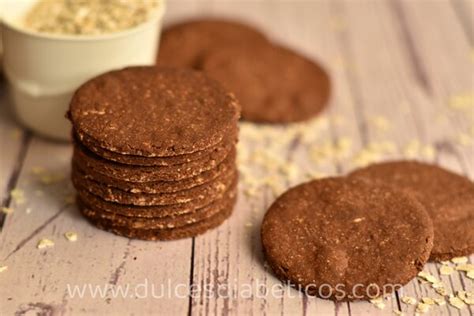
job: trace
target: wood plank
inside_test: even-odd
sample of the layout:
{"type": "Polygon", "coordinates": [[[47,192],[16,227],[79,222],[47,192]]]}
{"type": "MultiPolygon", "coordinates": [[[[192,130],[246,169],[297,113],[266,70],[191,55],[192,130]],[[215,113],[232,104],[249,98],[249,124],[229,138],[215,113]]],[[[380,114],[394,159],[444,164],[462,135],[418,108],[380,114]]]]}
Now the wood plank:
{"type": "MultiPolygon", "coordinates": [[[[437,112],[432,110],[437,101],[426,91],[426,87],[432,87],[431,81],[432,75],[421,73],[419,68],[425,69],[418,59],[414,58],[412,50],[417,48],[411,42],[407,42],[404,32],[404,25],[400,25],[400,20],[396,13],[396,9],[392,8],[385,3],[371,2],[372,10],[362,6],[352,7],[347,11],[352,20],[348,29],[352,34],[348,39],[356,39],[358,33],[368,37],[365,41],[352,41],[353,57],[356,63],[356,77],[363,96],[364,110],[369,113],[382,115],[390,119],[394,128],[391,134],[386,132],[385,137],[395,142],[399,149],[398,156],[404,157],[410,142],[415,138],[422,144],[439,147],[439,136],[446,137],[445,129],[435,124],[437,112]],[[372,15],[362,14],[369,11],[374,13],[372,15]],[[419,116],[422,111],[424,116],[419,116]]],[[[432,290],[418,284],[414,281],[404,288],[403,294],[418,297],[434,294],[432,290]]],[[[451,291],[461,290],[465,285],[461,282],[456,282],[454,275],[447,283],[451,291]]],[[[458,313],[453,307],[448,306],[432,311],[436,313],[458,313]]],[[[439,265],[429,264],[424,268],[438,277],[439,265]]],[[[459,165],[439,160],[440,164],[459,172],[459,165]]],[[[423,157],[423,150],[414,157],[424,160],[431,161],[437,157],[423,157]]],[[[469,69],[458,69],[458,78],[469,73],[469,69]]],[[[422,19],[426,21],[434,13],[430,12],[422,19]]],[[[437,55],[437,50],[430,49],[429,55],[437,55]]],[[[369,127],[368,133],[372,137],[374,131],[369,127]]],[[[469,314],[469,309],[464,309],[461,314],[469,314]]],[[[436,13],[445,8],[437,8],[436,13]]],[[[406,306],[401,305],[405,311],[406,306]]],[[[443,153],[438,153],[438,158],[443,153]]]]}
{"type": "MultiPolygon", "coordinates": [[[[75,206],[69,204],[65,199],[70,199],[73,192],[68,179],[71,149],[69,145],[60,145],[34,137],[26,156],[26,160],[21,171],[17,187],[24,192],[24,203],[20,204],[13,200],[11,205],[15,212],[7,216],[0,243],[0,263],[8,266],[7,272],[2,273],[0,280],[0,296],[2,300],[2,313],[9,314],[28,310],[76,313],[132,313],[138,311],[151,314],[157,310],[165,310],[177,315],[187,313],[188,305],[187,292],[182,299],[172,294],[162,299],[152,299],[151,290],[154,285],[156,295],[160,295],[160,284],[173,291],[177,284],[183,284],[186,290],[189,283],[191,240],[158,243],[129,240],[98,230],[87,223],[79,214],[75,206]],[[86,291],[84,298],[74,297],[68,292],[68,286],[76,286],[101,286],[109,290],[104,297],[95,297],[86,291]],[[48,169],[48,176],[54,178],[59,177],[64,179],[56,183],[46,185],[40,180],[49,181],[44,175],[39,177],[32,174],[32,170],[39,167],[48,169]],[[148,299],[129,298],[137,286],[148,282],[148,299]],[[56,243],[53,248],[44,250],[36,249],[37,242],[44,237],[52,239],[56,243]],[[126,297],[113,297],[113,290],[119,286],[130,287],[126,297]],[[78,232],[78,241],[74,243],[68,242],[63,234],[68,231],[78,232]]],[[[145,286],[141,286],[135,295],[145,295],[145,286]]]]}
{"type": "MultiPolygon", "coordinates": [[[[8,207],[10,203],[10,191],[15,185],[19,171],[23,162],[25,153],[30,139],[29,133],[23,131],[15,122],[13,118],[12,109],[8,106],[7,101],[8,96],[3,78],[0,77],[0,147],[2,151],[0,159],[0,207],[8,207]]],[[[5,215],[0,212],[0,232],[3,225],[5,215]]]]}

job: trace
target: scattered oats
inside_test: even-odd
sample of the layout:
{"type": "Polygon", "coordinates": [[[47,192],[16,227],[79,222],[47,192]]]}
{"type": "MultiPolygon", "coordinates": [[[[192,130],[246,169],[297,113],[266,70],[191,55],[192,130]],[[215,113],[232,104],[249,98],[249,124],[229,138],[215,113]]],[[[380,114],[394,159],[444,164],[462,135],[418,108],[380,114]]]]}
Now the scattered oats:
{"type": "Polygon", "coordinates": [[[434,276],[427,272],[422,271],[418,273],[418,277],[424,280],[429,282],[430,283],[439,283],[439,282],[434,276]]]}
{"type": "Polygon", "coordinates": [[[448,293],[443,283],[441,282],[437,282],[439,283],[433,283],[432,286],[436,293],[440,294],[438,295],[446,296],[448,293]]]}
{"type": "Polygon", "coordinates": [[[474,271],[467,271],[466,276],[471,279],[474,280],[474,271]]]}
{"type": "Polygon", "coordinates": [[[429,145],[424,145],[421,149],[421,156],[427,159],[429,159],[431,160],[435,158],[436,152],[435,147],[431,145],[427,144],[429,145]]]}
{"type": "Polygon", "coordinates": [[[457,297],[461,299],[464,303],[470,305],[474,305],[474,294],[469,292],[463,291],[465,290],[461,290],[457,292],[457,297]]]}
{"type": "Polygon", "coordinates": [[[451,263],[452,262],[456,264],[463,264],[468,262],[468,258],[464,256],[465,257],[456,257],[451,259],[451,263]]]}
{"type": "Polygon", "coordinates": [[[439,307],[440,306],[444,306],[446,304],[446,300],[445,302],[444,298],[433,298],[433,299],[439,307]]]}
{"type": "Polygon", "coordinates": [[[369,118],[369,123],[370,123],[379,130],[382,131],[386,131],[390,129],[391,127],[391,125],[389,121],[383,116],[373,116],[369,118]]]}
{"type": "Polygon", "coordinates": [[[45,238],[43,238],[38,242],[37,247],[39,249],[49,248],[54,246],[54,242],[52,240],[45,238]]]}
{"type": "Polygon", "coordinates": [[[441,275],[450,275],[455,271],[453,267],[446,265],[442,265],[439,270],[441,275]]]}
{"type": "Polygon", "coordinates": [[[460,264],[455,267],[456,270],[460,271],[464,271],[466,272],[470,271],[474,271],[474,264],[469,264],[465,263],[467,264],[460,264]]]}
{"type": "Polygon", "coordinates": [[[266,185],[272,190],[273,194],[277,196],[286,190],[285,189],[284,184],[275,176],[270,176],[266,178],[265,178],[263,182],[266,185]]]}
{"type": "Polygon", "coordinates": [[[428,312],[430,308],[430,305],[423,303],[420,302],[416,307],[416,313],[419,313],[423,314],[428,312]]]}
{"type": "Polygon", "coordinates": [[[362,217],[363,218],[357,218],[353,220],[354,223],[358,223],[366,219],[362,217]]]}
{"type": "Polygon", "coordinates": [[[440,261],[439,263],[443,265],[449,265],[450,261],[440,261]]]}
{"type": "Polygon", "coordinates": [[[374,162],[381,160],[384,155],[388,154],[392,154],[396,152],[396,147],[394,143],[390,141],[380,141],[378,142],[370,142],[367,146],[357,153],[353,159],[353,163],[358,167],[362,167],[374,162]]]}
{"type": "Polygon", "coordinates": [[[453,95],[449,100],[449,105],[452,109],[459,110],[469,110],[473,108],[474,106],[474,95],[471,93],[467,93],[465,94],[461,94],[453,95]]]}
{"type": "Polygon", "coordinates": [[[26,208],[25,212],[27,213],[25,214],[29,214],[33,211],[32,210],[31,208],[26,208]]]}
{"type": "Polygon", "coordinates": [[[416,298],[407,296],[403,296],[402,298],[401,296],[401,301],[406,304],[409,305],[415,305],[417,302],[416,298]]]}
{"type": "Polygon", "coordinates": [[[16,204],[23,204],[25,201],[24,194],[23,190],[19,189],[20,188],[16,188],[10,191],[10,193],[11,197],[16,204]]]}
{"type": "Polygon", "coordinates": [[[279,168],[282,173],[290,180],[294,180],[299,177],[298,176],[300,173],[299,167],[295,164],[287,164],[283,165],[279,168]]]}
{"type": "Polygon", "coordinates": [[[306,177],[312,179],[320,179],[328,176],[327,175],[327,174],[322,172],[316,171],[309,171],[308,173],[307,171],[306,177]]]}
{"type": "Polygon", "coordinates": [[[62,181],[66,178],[65,177],[63,174],[57,173],[45,173],[41,175],[40,176],[40,182],[46,185],[57,183],[62,181]]]}
{"type": "Polygon", "coordinates": [[[422,300],[422,303],[429,305],[435,305],[436,303],[432,298],[428,297],[422,297],[421,302],[422,300]]]}
{"type": "Polygon", "coordinates": [[[8,266],[4,265],[0,265],[0,273],[6,271],[8,268],[8,266]]]}
{"type": "Polygon", "coordinates": [[[36,166],[34,168],[33,166],[31,170],[34,175],[40,175],[46,172],[46,169],[44,167],[36,166]]]}
{"type": "Polygon", "coordinates": [[[14,211],[14,209],[10,207],[2,207],[1,209],[2,213],[7,214],[12,214],[14,211]]]}
{"type": "Polygon", "coordinates": [[[379,309],[384,309],[385,307],[385,303],[382,297],[377,297],[379,298],[371,299],[370,301],[373,305],[379,309]]]}
{"type": "Polygon", "coordinates": [[[421,146],[420,142],[418,140],[414,139],[407,143],[403,149],[403,156],[404,154],[405,158],[412,159],[417,158],[419,154],[421,146]]]}
{"type": "Polygon", "coordinates": [[[404,316],[404,313],[398,310],[393,310],[393,313],[398,316],[404,316]]]}
{"type": "Polygon", "coordinates": [[[253,187],[249,187],[251,186],[244,188],[244,194],[248,197],[254,197],[258,195],[258,191],[257,188],[253,187]]]}
{"type": "Polygon", "coordinates": [[[77,241],[78,236],[77,233],[70,231],[71,232],[66,232],[64,235],[67,240],[71,242],[73,242],[77,241]]]}
{"type": "Polygon", "coordinates": [[[371,150],[367,148],[366,148],[364,149],[363,149],[354,157],[352,161],[354,165],[358,167],[362,167],[372,163],[375,162],[379,161],[381,159],[381,155],[378,153],[371,150]]]}
{"type": "Polygon", "coordinates": [[[449,304],[458,309],[461,309],[465,307],[466,305],[460,298],[451,295],[448,300],[449,302],[449,304]]]}

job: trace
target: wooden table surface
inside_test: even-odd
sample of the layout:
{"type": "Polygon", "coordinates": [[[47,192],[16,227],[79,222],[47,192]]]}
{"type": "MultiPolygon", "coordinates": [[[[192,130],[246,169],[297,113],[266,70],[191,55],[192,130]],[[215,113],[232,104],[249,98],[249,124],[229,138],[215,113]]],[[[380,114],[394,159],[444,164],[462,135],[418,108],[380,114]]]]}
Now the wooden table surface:
{"type": "MultiPolygon", "coordinates": [[[[170,242],[147,242],[123,238],[95,229],[84,220],[71,202],[74,192],[69,181],[71,146],[46,140],[22,129],[12,120],[4,84],[0,88],[0,130],[1,152],[0,202],[14,212],[0,216],[0,266],[8,266],[0,275],[0,315],[38,313],[46,315],[68,314],[131,315],[151,314],[184,315],[226,314],[241,315],[389,315],[398,310],[413,315],[415,307],[400,302],[403,296],[440,298],[429,285],[414,280],[385,301],[385,308],[381,309],[368,302],[340,303],[302,296],[294,289],[285,289],[282,295],[272,295],[269,290],[280,283],[264,264],[259,239],[260,222],[267,207],[282,190],[313,177],[341,174],[372,161],[399,158],[414,158],[437,163],[474,179],[474,87],[474,34],[473,23],[474,1],[439,1],[435,0],[405,1],[197,1],[169,0],[166,23],[202,14],[242,18],[259,26],[275,39],[321,62],[330,72],[335,87],[330,107],[320,118],[308,123],[286,127],[264,127],[242,123],[239,159],[242,176],[240,196],[233,216],[219,228],[199,237],[170,242]],[[54,247],[37,250],[37,243],[43,237],[54,241],[54,247]],[[63,235],[68,231],[76,231],[79,240],[70,243],[63,235]],[[191,284],[195,291],[191,297],[187,291],[191,284]],[[74,289],[85,289],[81,296],[74,289]]],[[[424,269],[445,284],[448,293],[473,289],[473,282],[465,273],[439,274],[440,264],[429,263],[424,269]]],[[[431,307],[430,313],[442,315],[473,315],[473,305],[457,309],[449,304],[431,307]]]]}

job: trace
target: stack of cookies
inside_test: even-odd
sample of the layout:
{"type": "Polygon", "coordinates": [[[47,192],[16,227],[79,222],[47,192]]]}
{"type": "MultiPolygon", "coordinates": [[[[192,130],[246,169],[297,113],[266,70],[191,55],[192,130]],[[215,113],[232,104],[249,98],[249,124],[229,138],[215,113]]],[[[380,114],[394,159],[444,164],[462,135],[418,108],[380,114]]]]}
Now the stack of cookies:
{"type": "Polygon", "coordinates": [[[132,67],[107,73],[90,80],[78,89],[71,102],[68,117],[73,125],[74,151],[72,161],[72,180],[77,192],[77,200],[81,213],[91,222],[98,227],[126,237],[150,240],[166,240],[194,236],[218,225],[231,215],[236,199],[237,176],[236,163],[236,147],[240,107],[232,94],[228,93],[215,81],[198,72],[158,67],[132,67]]]}

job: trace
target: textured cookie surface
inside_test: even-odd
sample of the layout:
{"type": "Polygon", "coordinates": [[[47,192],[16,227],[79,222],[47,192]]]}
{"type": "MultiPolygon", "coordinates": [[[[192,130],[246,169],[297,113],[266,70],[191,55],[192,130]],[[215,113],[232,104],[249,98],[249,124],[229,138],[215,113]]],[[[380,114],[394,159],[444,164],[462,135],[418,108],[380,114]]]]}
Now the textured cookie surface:
{"type": "Polygon", "coordinates": [[[242,107],[242,115],[244,119],[258,122],[279,123],[302,121],[318,114],[327,105],[330,94],[330,82],[328,74],[316,63],[301,55],[286,48],[268,43],[264,43],[259,45],[247,46],[242,45],[231,47],[216,49],[206,55],[202,65],[202,70],[215,79],[219,81],[228,89],[234,92],[242,107]]]}
{"type": "MultiPolygon", "coordinates": [[[[305,183],[291,189],[278,198],[269,209],[264,218],[261,229],[262,243],[266,259],[278,277],[283,280],[299,286],[307,293],[336,300],[347,300],[371,298],[376,296],[374,283],[382,292],[384,285],[404,285],[416,276],[428,259],[432,247],[433,237],[433,229],[431,221],[423,206],[414,198],[402,192],[386,186],[375,186],[360,180],[343,178],[329,178],[305,183]]],[[[391,292],[390,288],[386,287],[386,293],[391,292]]]]}
{"type": "Polygon", "coordinates": [[[230,21],[213,19],[204,19],[180,23],[167,28],[163,32],[161,39],[158,58],[158,64],[165,66],[198,68],[203,57],[208,50],[215,48],[223,48],[232,45],[243,45],[247,46],[266,41],[265,36],[257,30],[249,26],[234,21],[230,21]]]}
{"type": "Polygon", "coordinates": [[[234,126],[239,116],[240,108],[234,97],[223,89],[220,84],[201,73],[190,70],[155,67],[130,67],[120,70],[112,71],[91,79],[78,89],[72,99],[68,115],[79,137],[86,137],[100,147],[117,153],[152,157],[172,156],[196,152],[217,145],[234,126]]]}
{"type": "Polygon", "coordinates": [[[350,176],[365,179],[372,182],[389,184],[412,193],[425,207],[432,219],[435,233],[434,244],[430,260],[447,260],[454,257],[468,255],[474,252],[474,183],[464,177],[434,165],[412,161],[395,161],[371,165],[365,168],[354,171],[350,176]]]}

